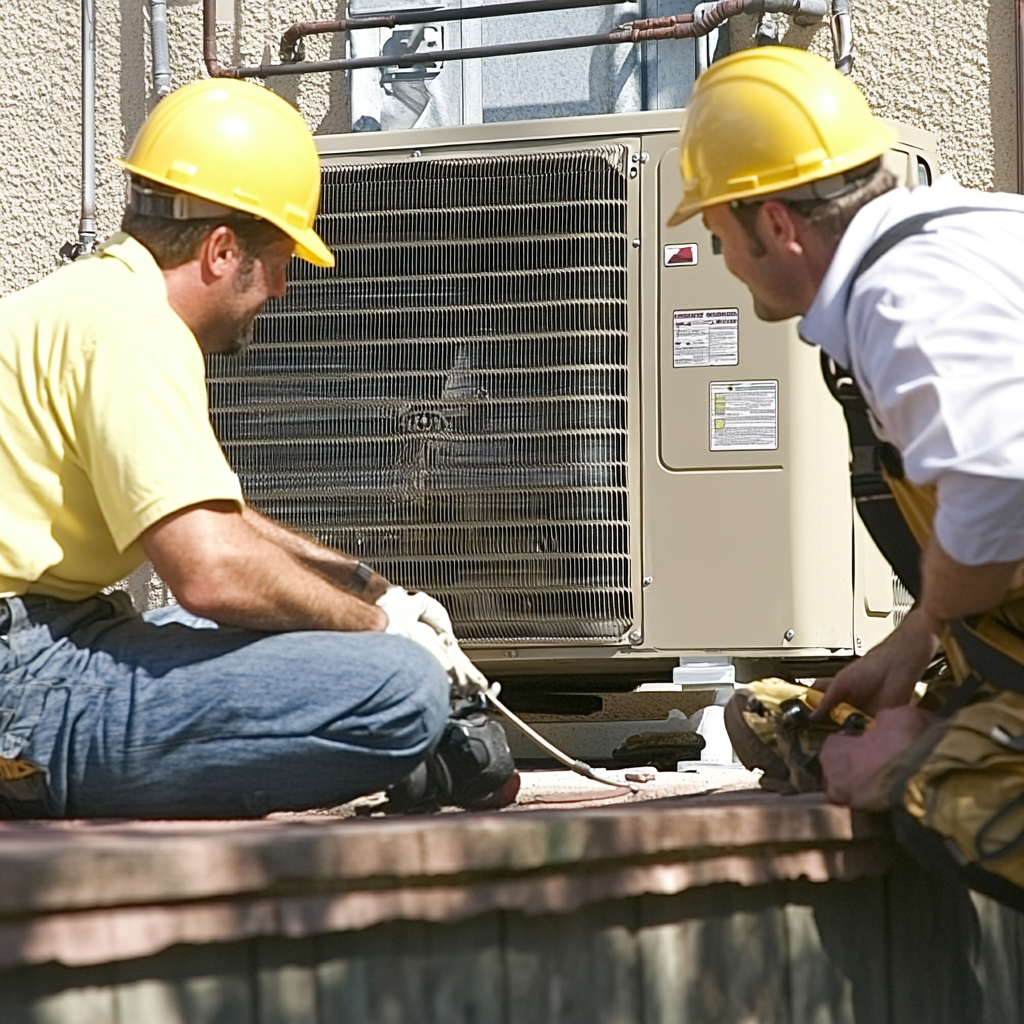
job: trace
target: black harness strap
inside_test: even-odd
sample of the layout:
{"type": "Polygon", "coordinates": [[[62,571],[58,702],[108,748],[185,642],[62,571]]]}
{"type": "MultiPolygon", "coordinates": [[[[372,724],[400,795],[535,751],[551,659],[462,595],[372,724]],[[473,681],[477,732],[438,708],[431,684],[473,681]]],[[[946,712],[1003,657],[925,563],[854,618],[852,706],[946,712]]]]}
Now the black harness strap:
{"type": "Polygon", "coordinates": [[[898,450],[891,445],[878,439],[874,432],[863,396],[850,374],[838,366],[822,351],[822,370],[827,385],[835,398],[840,402],[846,422],[851,446],[851,493],[858,513],[869,533],[892,567],[896,575],[916,600],[920,594],[920,549],[901,514],[883,475],[883,470],[899,480],[904,474],[898,450]]]}
{"type": "MultiPolygon", "coordinates": [[[[831,393],[841,404],[848,429],[851,447],[851,492],[859,515],[872,538],[903,584],[915,599],[921,597],[920,548],[901,514],[882,473],[883,469],[894,479],[903,479],[903,467],[899,452],[891,445],[879,439],[874,430],[865,399],[851,373],[838,365],[822,351],[823,375],[831,393]]],[[[967,682],[952,700],[958,706],[968,702],[984,680],[999,688],[1024,694],[1024,666],[998,651],[958,620],[950,623],[951,632],[978,677],[967,682]]],[[[987,207],[958,207],[919,214],[902,221],[886,231],[865,252],[850,278],[847,300],[857,279],[898,243],[912,236],[927,233],[926,227],[937,218],[976,212],[1024,212],[1018,209],[987,207]]]]}

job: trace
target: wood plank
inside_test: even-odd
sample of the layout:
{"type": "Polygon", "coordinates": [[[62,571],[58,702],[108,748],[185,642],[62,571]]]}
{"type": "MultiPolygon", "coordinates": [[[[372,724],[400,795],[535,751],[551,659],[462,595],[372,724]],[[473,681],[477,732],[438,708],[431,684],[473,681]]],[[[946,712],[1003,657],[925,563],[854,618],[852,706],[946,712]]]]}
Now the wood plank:
{"type": "Polygon", "coordinates": [[[805,881],[787,884],[785,912],[788,942],[788,971],[792,1024],[888,1024],[889,1014],[885,895],[882,880],[873,878],[841,883],[816,884],[805,881]]]}
{"type": "Polygon", "coordinates": [[[116,1014],[115,995],[108,968],[74,969],[55,964],[0,973],[0,1020],[5,1024],[122,1024],[116,1014]]]}
{"type": "Polygon", "coordinates": [[[640,898],[641,928],[639,943],[642,962],[644,1024],[788,1024],[790,1017],[786,963],[786,926],[783,885],[777,884],[750,889],[733,886],[714,886],[673,896],[640,898]]]}
{"type": "Polygon", "coordinates": [[[982,1024],[983,995],[972,961],[978,926],[975,910],[966,890],[953,883],[926,872],[908,857],[900,861],[885,878],[889,941],[891,1024],[982,1024]]]}
{"type": "Polygon", "coordinates": [[[316,965],[316,945],[312,939],[288,939],[273,938],[256,940],[253,944],[256,976],[256,1024],[318,1024],[316,965]]]}
{"type": "Polygon", "coordinates": [[[425,933],[430,926],[417,922],[396,921],[361,931],[328,935],[316,940],[318,963],[316,969],[320,1022],[327,1024],[430,1024],[431,1014],[427,981],[429,962],[428,939],[425,933]]]}
{"type": "Polygon", "coordinates": [[[138,1022],[148,1024],[255,1024],[255,1012],[252,988],[252,954],[249,942],[224,945],[176,946],[153,957],[115,965],[118,982],[116,992],[118,1021],[122,1024],[138,1022]]]}
{"type": "Polygon", "coordinates": [[[878,820],[828,803],[820,793],[786,798],[756,791],[659,800],[657,808],[645,801],[587,809],[537,811],[526,814],[437,815],[432,818],[338,820],[323,816],[300,820],[217,822],[0,822],[0,913],[6,916],[182,901],[278,890],[292,892],[296,883],[397,879],[440,879],[476,872],[514,874],[542,869],[575,871],[587,865],[669,855],[675,861],[693,856],[706,861],[710,849],[751,851],[756,856],[858,840],[883,853],[891,845],[878,820]]]}
{"type": "Polygon", "coordinates": [[[636,941],[637,909],[635,900],[591,905],[571,915],[529,916],[511,912],[506,918],[507,1019],[516,1024],[641,1024],[639,960],[636,941]]]}
{"type": "Polygon", "coordinates": [[[978,920],[979,940],[975,954],[975,969],[979,985],[984,997],[982,1018],[983,1024],[1024,1024],[1024,983],[1019,933],[1024,917],[991,899],[976,893],[971,893],[971,899],[978,920]]]}
{"type": "Polygon", "coordinates": [[[435,1024],[504,1024],[506,995],[502,915],[495,912],[449,926],[433,926],[426,933],[429,946],[429,966],[430,1020],[435,1024]]]}

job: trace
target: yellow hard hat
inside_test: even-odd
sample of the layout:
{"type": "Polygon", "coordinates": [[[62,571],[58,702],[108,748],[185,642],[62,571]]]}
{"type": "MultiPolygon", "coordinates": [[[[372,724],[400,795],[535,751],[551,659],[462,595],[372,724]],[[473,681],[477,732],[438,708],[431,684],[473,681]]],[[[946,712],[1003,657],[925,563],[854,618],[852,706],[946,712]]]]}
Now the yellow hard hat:
{"type": "Polygon", "coordinates": [[[791,47],[773,46],[745,50],[714,63],[697,81],[680,132],[680,162],[684,197],[668,223],[673,226],[714,204],[769,194],[837,176],[881,156],[897,139],[896,133],[873,114],[859,88],[821,57],[791,47]]]}
{"type": "Polygon", "coordinates": [[[295,241],[295,254],[318,266],[334,267],[334,256],[313,229],[320,193],[320,164],[312,135],[299,113],[287,102],[265,88],[230,79],[209,79],[188,84],[162,100],[143,124],[126,159],[115,161],[135,174],[188,195],[267,220],[295,241]]]}

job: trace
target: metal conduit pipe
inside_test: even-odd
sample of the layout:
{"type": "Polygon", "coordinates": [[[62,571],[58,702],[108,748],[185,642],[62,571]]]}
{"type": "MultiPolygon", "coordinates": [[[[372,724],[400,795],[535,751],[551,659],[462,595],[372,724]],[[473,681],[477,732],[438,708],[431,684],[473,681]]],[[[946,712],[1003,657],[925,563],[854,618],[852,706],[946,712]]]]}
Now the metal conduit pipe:
{"type": "MultiPolygon", "coordinates": [[[[294,63],[304,58],[302,39],[310,35],[335,33],[368,28],[393,28],[400,25],[436,23],[440,12],[433,10],[403,12],[390,15],[371,16],[325,21],[302,22],[291,25],[283,34],[280,43],[280,58],[283,63],[294,63]]],[[[624,0],[518,0],[514,2],[483,6],[451,9],[443,12],[443,21],[454,21],[583,8],[621,3],[624,0]]]]}
{"type": "Polygon", "coordinates": [[[96,240],[96,223],[95,189],[96,181],[95,134],[95,0],[82,0],[81,7],[82,24],[81,53],[82,95],[82,199],[78,246],[75,256],[93,252],[96,240]]]}
{"type": "Polygon", "coordinates": [[[851,5],[849,0],[832,0],[831,7],[831,27],[835,67],[844,75],[849,75],[853,66],[851,5]]]}
{"type": "MultiPolygon", "coordinates": [[[[729,18],[741,13],[780,12],[790,14],[797,24],[812,24],[824,17],[828,10],[828,0],[725,0],[699,15],[685,14],[662,18],[637,20],[611,32],[602,34],[400,55],[235,67],[229,67],[220,63],[217,56],[214,0],[204,0],[204,57],[209,73],[215,77],[261,78],[377,67],[410,67],[423,64],[608,45],[618,45],[666,39],[692,38],[706,35],[729,18]]],[[[381,27],[368,19],[349,19],[349,28],[381,27]]],[[[484,7],[481,17],[491,16],[495,8],[484,7]]],[[[558,0],[559,6],[549,9],[560,9],[566,0],[558,0]]],[[[536,3],[544,0],[527,0],[536,3]]]]}
{"type": "Polygon", "coordinates": [[[154,90],[158,99],[163,98],[171,92],[171,79],[168,38],[167,7],[167,0],[149,0],[152,68],[154,90]]]}
{"type": "Polygon", "coordinates": [[[401,55],[382,55],[378,57],[354,58],[323,61],[233,68],[235,78],[264,78],[288,75],[379,67],[412,67],[420,64],[532,53],[605,45],[616,45],[635,41],[627,29],[604,34],[535,41],[401,55]]]}

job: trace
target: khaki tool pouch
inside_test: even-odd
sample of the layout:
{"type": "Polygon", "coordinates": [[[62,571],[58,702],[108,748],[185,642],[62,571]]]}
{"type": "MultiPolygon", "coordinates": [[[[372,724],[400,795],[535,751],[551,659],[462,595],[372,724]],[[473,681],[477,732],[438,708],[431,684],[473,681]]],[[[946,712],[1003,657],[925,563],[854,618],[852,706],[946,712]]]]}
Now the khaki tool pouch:
{"type": "Polygon", "coordinates": [[[892,790],[894,825],[899,842],[926,865],[942,873],[958,875],[968,886],[1024,912],[1024,695],[1006,691],[994,693],[937,723],[909,753],[908,760],[918,762],[898,774],[892,790]]]}

